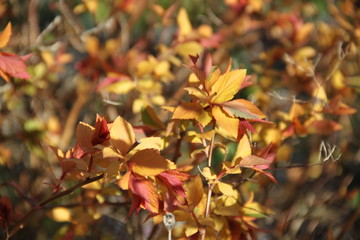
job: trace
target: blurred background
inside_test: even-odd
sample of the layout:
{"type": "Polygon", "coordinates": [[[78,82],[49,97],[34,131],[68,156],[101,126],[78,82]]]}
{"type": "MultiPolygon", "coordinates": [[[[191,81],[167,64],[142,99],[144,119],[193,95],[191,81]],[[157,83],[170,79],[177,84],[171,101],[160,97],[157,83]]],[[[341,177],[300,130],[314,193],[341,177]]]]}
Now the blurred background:
{"type": "MultiPolygon", "coordinates": [[[[10,74],[10,80],[0,77],[0,238],[6,238],[7,228],[15,225],[31,208],[51,194],[62,170],[49,145],[65,150],[74,146],[76,125],[80,120],[93,125],[97,113],[112,121],[119,114],[135,126],[145,124],[140,117],[145,106],[150,106],[164,123],[170,117],[160,106],[174,106],[183,98],[187,97],[182,88],[186,86],[189,70],[182,65],[190,62],[188,55],[195,55],[206,49],[211,52],[214,64],[224,69],[232,57],[232,68],[245,68],[253,84],[240,92],[236,97],[249,99],[257,105],[274,125],[256,125],[252,139],[259,147],[272,143],[278,150],[271,171],[278,181],[277,185],[263,178],[241,184],[241,189],[254,192],[256,200],[273,211],[268,214],[261,214],[257,223],[264,231],[256,234],[259,239],[360,239],[360,129],[359,100],[360,80],[360,2],[355,0],[300,1],[270,0],[185,0],[181,1],[159,0],[10,0],[0,0],[0,31],[4,30],[9,21],[12,25],[12,34],[9,43],[0,49],[0,70],[11,72],[3,57],[10,53],[26,57],[27,72],[31,77],[24,80],[10,74]]],[[[124,219],[129,209],[129,204],[123,203],[120,189],[110,184],[104,187],[94,184],[61,199],[31,215],[22,228],[12,239],[159,239],[165,233],[163,227],[144,221],[146,214],[142,212],[125,223],[124,219]]],[[[188,158],[189,143],[184,143],[181,160],[188,158]]],[[[222,151],[216,151],[215,162],[223,159],[222,151]]],[[[237,148],[228,143],[230,152],[237,148]]],[[[68,187],[76,182],[67,182],[68,187]]]]}

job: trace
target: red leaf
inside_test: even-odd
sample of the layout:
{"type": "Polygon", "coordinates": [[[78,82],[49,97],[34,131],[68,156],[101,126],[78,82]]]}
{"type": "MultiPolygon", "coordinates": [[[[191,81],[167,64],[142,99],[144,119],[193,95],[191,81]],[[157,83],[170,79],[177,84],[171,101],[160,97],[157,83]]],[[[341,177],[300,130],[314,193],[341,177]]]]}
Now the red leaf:
{"type": "Polygon", "coordinates": [[[101,144],[106,141],[110,139],[110,134],[107,122],[104,118],[98,115],[97,116],[95,130],[92,137],[92,144],[94,145],[101,144]]]}
{"type": "Polygon", "coordinates": [[[9,77],[8,75],[19,78],[24,79],[29,79],[30,77],[26,69],[26,65],[22,58],[16,55],[7,53],[0,52],[0,76],[1,76],[7,81],[9,81],[9,77]]]}
{"type": "Polygon", "coordinates": [[[135,208],[136,208],[137,212],[139,211],[141,207],[146,209],[152,213],[158,213],[159,209],[159,201],[157,192],[155,186],[154,186],[152,181],[144,177],[134,173],[131,173],[130,177],[129,186],[130,189],[133,195],[133,201],[128,217],[131,215],[135,208]]]}
{"type": "Polygon", "coordinates": [[[180,203],[184,202],[184,200],[186,197],[185,189],[183,185],[185,181],[189,179],[190,175],[189,174],[180,172],[176,170],[168,170],[163,172],[157,176],[158,180],[165,185],[168,190],[168,192],[170,195],[170,197],[174,197],[180,201],[180,203]]]}

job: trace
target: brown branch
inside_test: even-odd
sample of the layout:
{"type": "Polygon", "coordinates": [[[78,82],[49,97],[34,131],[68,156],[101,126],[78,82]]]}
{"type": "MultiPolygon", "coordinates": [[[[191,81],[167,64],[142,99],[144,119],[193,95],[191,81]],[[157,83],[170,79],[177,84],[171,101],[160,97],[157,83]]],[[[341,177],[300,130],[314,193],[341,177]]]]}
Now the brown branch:
{"type": "Polygon", "coordinates": [[[52,195],[33,208],[25,215],[21,218],[11,230],[8,235],[2,239],[6,240],[13,236],[20,229],[21,229],[29,217],[33,215],[33,213],[41,209],[43,209],[43,207],[49,203],[69,194],[81,187],[85,185],[96,181],[101,179],[105,176],[103,174],[92,178],[88,178],[82,182],[79,183],[68,189],[61,192],[56,193],[52,195]]]}

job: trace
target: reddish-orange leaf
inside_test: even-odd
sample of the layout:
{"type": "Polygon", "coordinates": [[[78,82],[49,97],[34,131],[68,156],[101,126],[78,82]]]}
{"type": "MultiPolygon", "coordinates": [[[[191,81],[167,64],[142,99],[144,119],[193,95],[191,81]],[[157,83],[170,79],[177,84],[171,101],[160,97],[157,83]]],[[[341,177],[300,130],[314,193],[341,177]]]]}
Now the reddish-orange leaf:
{"type": "Polygon", "coordinates": [[[1,48],[7,45],[8,42],[12,33],[12,29],[11,22],[9,22],[5,28],[0,34],[0,48],[1,48]]]}
{"type": "Polygon", "coordinates": [[[102,144],[104,142],[110,139],[110,133],[108,127],[107,121],[102,117],[99,115],[97,115],[96,120],[95,130],[92,136],[92,140],[91,141],[92,145],[102,144]]]}
{"type": "Polygon", "coordinates": [[[176,170],[168,170],[164,172],[163,172],[156,177],[165,185],[169,192],[173,192],[176,197],[180,196],[181,197],[186,198],[186,195],[184,186],[184,182],[189,179],[190,175],[189,174],[180,172],[176,170]]]}
{"type": "Polygon", "coordinates": [[[225,108],[223,108],[229,115],[238,117],[246,119],[261,119],[266,117],[266,115],[258,108],[255,105],[248,101],[243,99],[238,99],[231,101],[220,104],[225,108]]]}
{"type": "Polygon", "coordinates": [[[338,123],[334,121],[330,120],[318,120],[311,122],[309,128],[309,132],[324,135],[328,135],[334,132],[342,129],[342,126],[338,123]]]}
{"type": "MultiPolygon", "coordinates": [[[[129,187],[134,197],[133,205],[135,201],[137,212],[140,210],[140,207],[147,209],[149,212],[154,213],[158,213],[159,209],[159,201],[155,186],[154,186],[152,181],[144,177],[134,173],[131,173],[130,177],[129,186],[129,187]]],[[[133,209],[129,211],[129,217],[132,213],[133,209]]]]}
{"type": "Polygon", "coordinates": [[[353,108],[349,107],[349,106],[342,102],[342,98],[341,95],[338,95],[330,101],[328,105],[324,107],[323,112],[332,114],[337,115],[349,115],[354,114],[357,110],[353,108]]]}
{"type": "Polygon", "coordinates": [[[23,79],[29,79],[30,77],[26,69],[26,64],[25,64],[23,59],[20,57],[16,55],[7,53],[0,52],[0,76],[4,78],[8,83],[10,79],[9,76],[15,77],[23,79]]]}

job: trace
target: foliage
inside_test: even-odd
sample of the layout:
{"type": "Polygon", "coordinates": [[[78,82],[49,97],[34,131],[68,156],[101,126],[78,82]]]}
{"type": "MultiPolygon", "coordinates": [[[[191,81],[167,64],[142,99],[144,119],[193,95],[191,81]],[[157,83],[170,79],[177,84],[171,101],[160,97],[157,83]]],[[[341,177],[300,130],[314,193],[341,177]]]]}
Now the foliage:
{"type": "Polygon", "coordinates": [[[359,13],[356,2],[349,0],[323,3],[319,1],[296,1],[290,4],[284,1],[233,0],[217,1],[162,1],[107,0],[55,1],[26,1],[26,9],[17,1],[0,4],[0,15],[3,20],[0,26],[0,109],[1,135],[0,146],[0,239],[163,239],[293,239],[302,238],[331,239],[356,238],[360,212],[358,133],[359,116],[356,107],[359,102],[359,13]]]}

